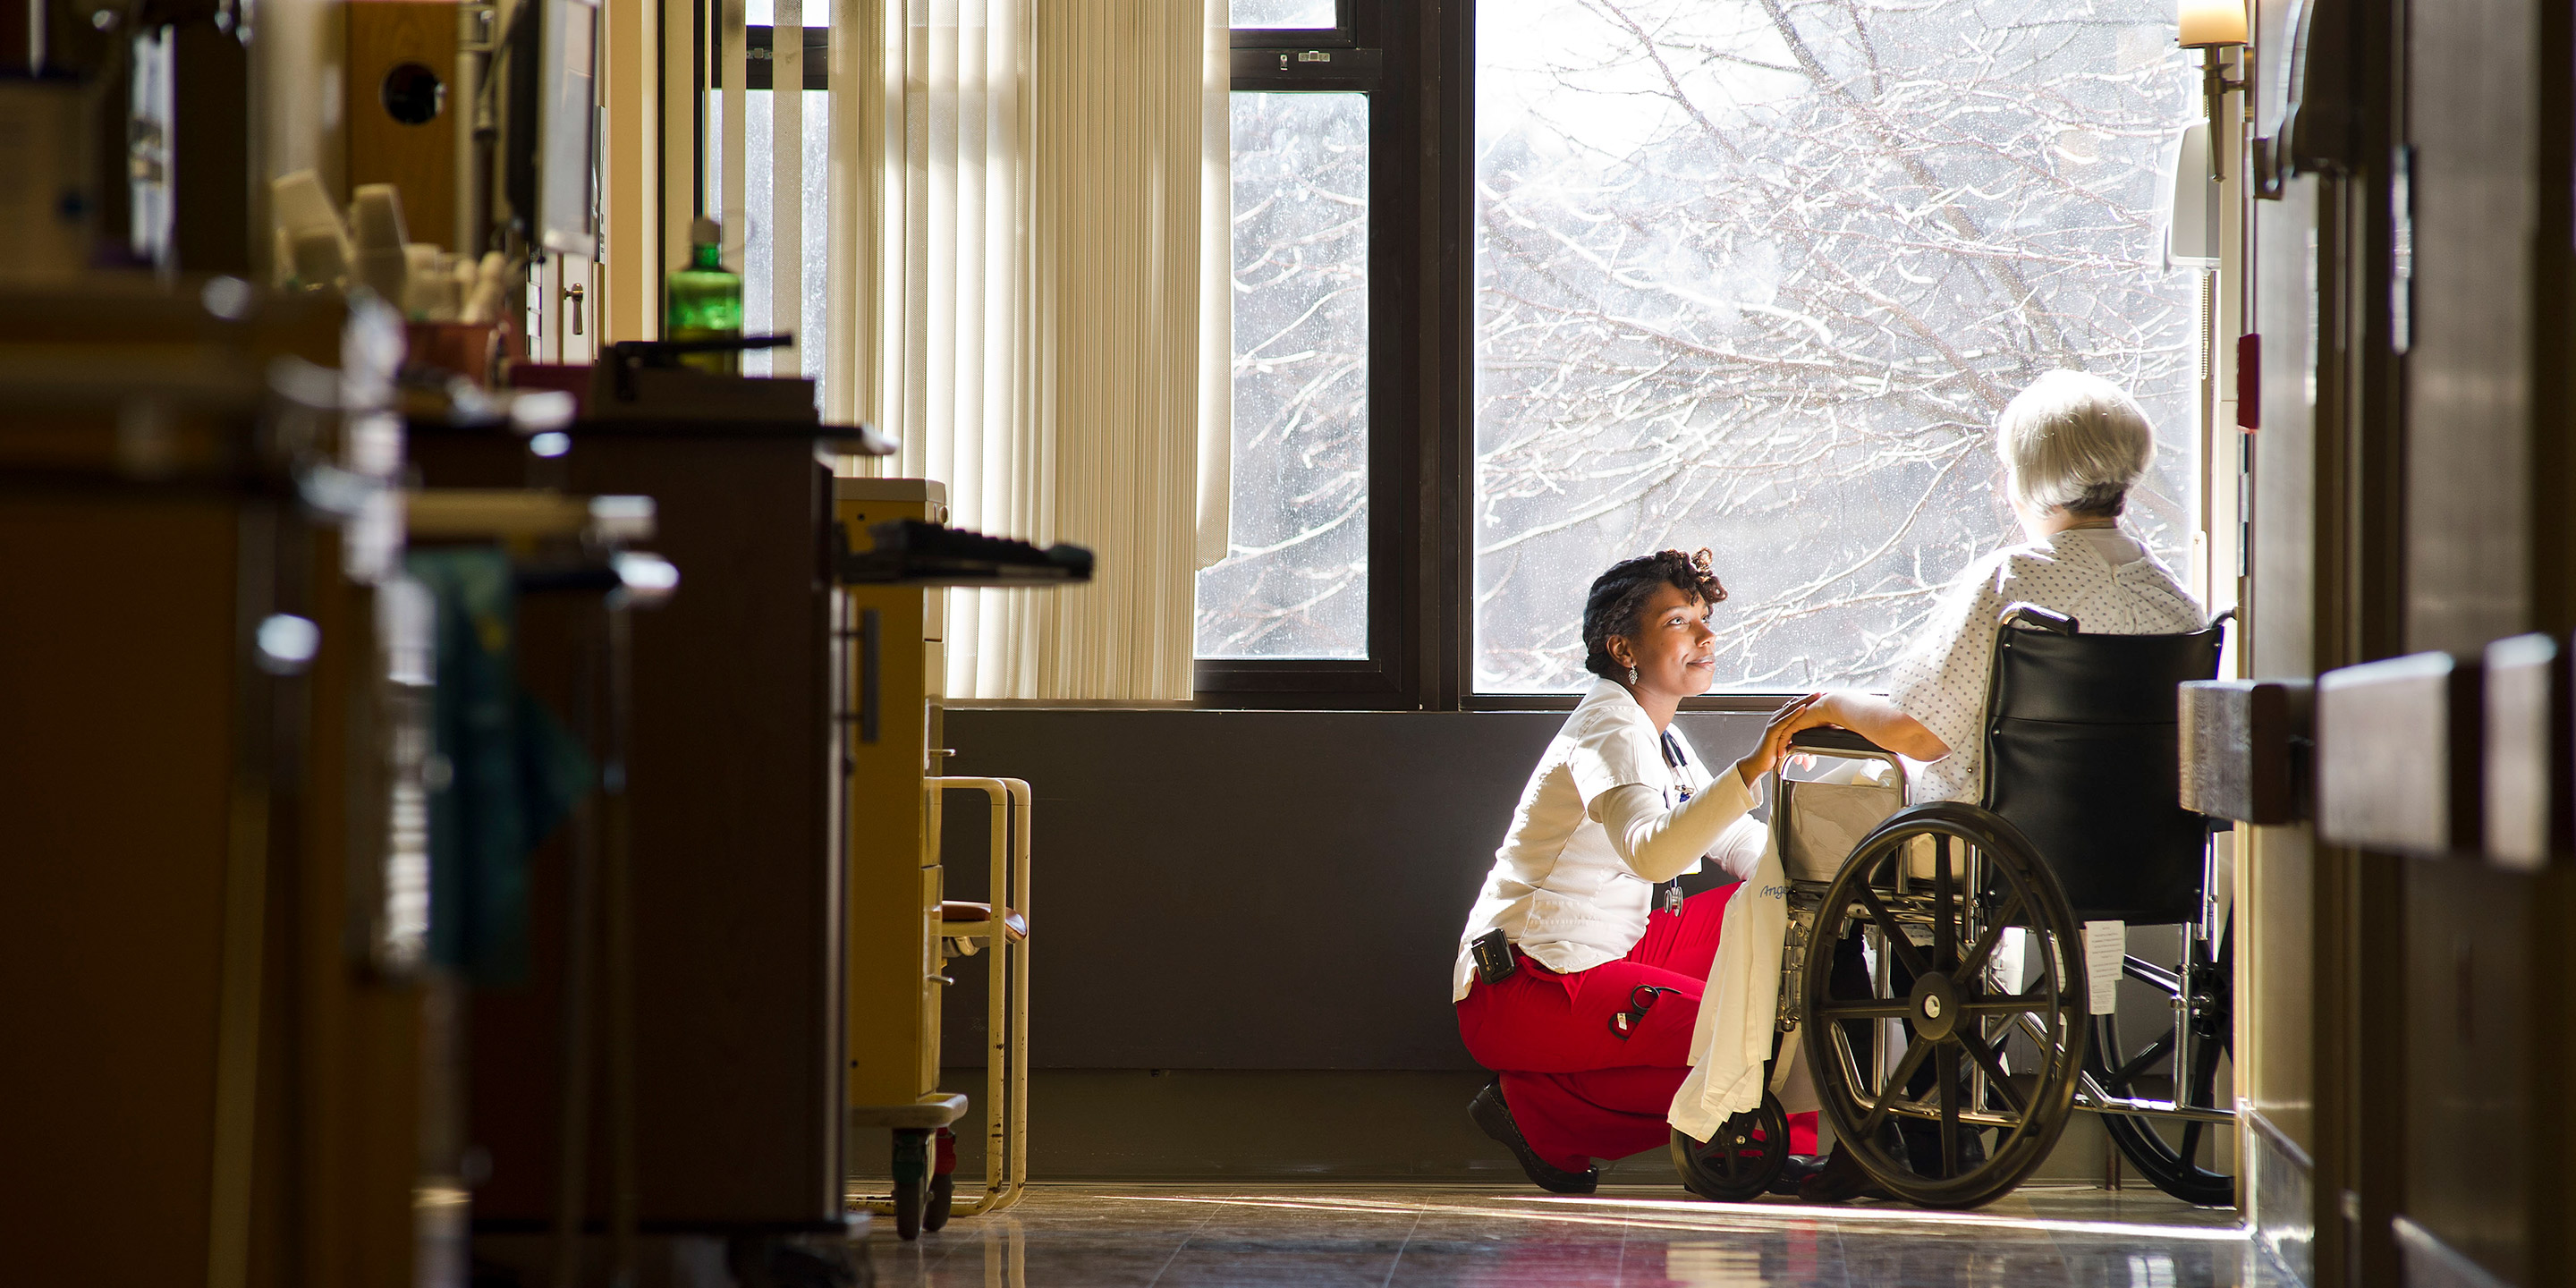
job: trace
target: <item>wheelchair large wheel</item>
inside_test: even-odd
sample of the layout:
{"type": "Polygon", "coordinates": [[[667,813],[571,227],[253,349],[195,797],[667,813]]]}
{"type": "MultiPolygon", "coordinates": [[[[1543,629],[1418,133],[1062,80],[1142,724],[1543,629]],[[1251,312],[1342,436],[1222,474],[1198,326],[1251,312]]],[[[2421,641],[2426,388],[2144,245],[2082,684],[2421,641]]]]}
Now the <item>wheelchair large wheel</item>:
{"type": "Polygon", "coordinates": [[[1686,1189],[1702,1197],[1723,1202],[1744,1202],[1764,1194],[1783,1171],[1788,1154],[1789,1126],[1784,1108],[1767,1090],[1758,1109],[1728,1118],[1711,1141],[1701,1142],[1676,1129],[1671,1134],[1671,1154],[1686,1189]]]}
{"type": "Polygon", "coordinates": [[[2085,988],[2073,971],[2083,960],[2078,927],[2053,876],[2012,823],[1973,805],[1942,801],[1894,813],[1857,846],[1825,893],[1806,950],[1801,1018],[1809,1069],[1838,1140],[1875,1180],[1902,1199],[1933,1208],[1975,1208],[2010,1192],[2045,1160],[2069,1119],[2087,1044],[2085,988]],[[2017,994],[1993,987],[1992,965],[2006,929],[2023,931],[2021,958],[2036,974],[2017,994]],[[2036,1069],[2018,1076],[2007,1068],[2006,1049],[2018,1034],[2037,1052],[2036,1069]],[[1917,859],[1931,871],[1911,875],[1917,859]]]}
{"type": "MultiPolygon", "coordinates": [[[[2161,1027],[2156,1038],[2133,1049],[2123,1044],[2117,1016],[2094,1016],[2086,1069],[2107,1093],[2124,1098],[2173,1100],[2186,1107],[2222,1109],[2215,1082],[2221,1054],[2232,1054],[2232,945],[2224,935],[2214,962],[2203,939],[2188,934],[2186,958],[2178,971],[2129,955],[2123,974],[2160,992],[2190,1027],[2192,1039],[2182,1078],[2175,1078],[2176,1033],[2171,1025],[2161,1027]]],[[[2169,1195],[2199,1206],[2231,1206],[2235,1201],[2235,1176],[2211,1168],[2223,1125],[2106,1113],[2102,1118],[2108,1135],[2140,1174],[2169,1195]]]]}

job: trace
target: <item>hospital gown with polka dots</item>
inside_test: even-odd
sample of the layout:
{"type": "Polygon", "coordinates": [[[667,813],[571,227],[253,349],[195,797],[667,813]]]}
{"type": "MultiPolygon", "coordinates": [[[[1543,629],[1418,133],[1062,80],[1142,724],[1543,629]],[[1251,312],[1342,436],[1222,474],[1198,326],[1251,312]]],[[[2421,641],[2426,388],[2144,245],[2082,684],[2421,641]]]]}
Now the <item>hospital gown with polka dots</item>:
{"type": "Polygon", "coordinates": [[[2168,568],[2124,529],[2068,529],[2035,543],[2000,550],[1973,563],[1943,594],[1921,634],[1890,675],[1890,699],[1941,739],[1952,754],[1912,772],[1914,801],[1978,800],[1981,794],[1982,724],[1996,623],[2012,604],[2026,602],[2072,617],[2088,634],[2164,634],[2197,631],[2207,626],[2205,611],[2168,568]]]}

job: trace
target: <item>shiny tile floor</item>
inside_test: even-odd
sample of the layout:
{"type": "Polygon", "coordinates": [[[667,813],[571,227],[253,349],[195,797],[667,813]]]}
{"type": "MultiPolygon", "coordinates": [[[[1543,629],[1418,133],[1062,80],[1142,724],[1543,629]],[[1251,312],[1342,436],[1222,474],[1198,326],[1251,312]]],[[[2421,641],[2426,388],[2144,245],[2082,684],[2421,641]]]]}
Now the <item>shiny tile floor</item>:
{"type": "Polygon", "coordinates": [[[1634,1187],[1573,1199],[1489,1186],[1039,1186],[1006,1213],[965,1219],[905,1244],[880,1217],[869,1237],[869,1255],[881,1288],[1067,1286],[1549,1285],[1577,1288],[1655,1285],[1852,1285],[1873,1288],[2081,1285],[2091,1288],[2194,1288],[2199,1285],[2286,1288],[2290,1282],[2251,1248],[2233,1211],[2194,1210],[2151,1191],[2029,1188],[1976,1213],[1934,1213],[1888,1203],[1809,1208],[1786,1200],[1726,1206],[1692,1200],[1672,1187],[1634,1187]]]}

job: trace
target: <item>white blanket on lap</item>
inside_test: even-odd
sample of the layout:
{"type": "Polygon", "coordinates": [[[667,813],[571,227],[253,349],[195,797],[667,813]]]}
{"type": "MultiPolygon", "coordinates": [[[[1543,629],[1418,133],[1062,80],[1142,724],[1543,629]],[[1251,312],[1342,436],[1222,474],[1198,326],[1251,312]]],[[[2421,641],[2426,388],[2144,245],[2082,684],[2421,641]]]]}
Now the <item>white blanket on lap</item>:
{"type": "MultiPolygon", "coordinates": [[[[1801,881],[1829,880],[1856,845],[1902,803],[1901,792],[1884,761],[1827,757],[1805,769],[1792,802],[1791,855],[1786,865],[1777,848],[1777,830],[1765,827],[1752,876],[1730,897],[1691,1043],[1693,1071],[1678,1090],[1668,1115],[1671,1125],[1704,1142],[1732,1115],[1759,1108],[1775,1032],[1788,913],[1789,866],[1801,881]]],[[[1771,1067],[1769,1087],[1790,1114],[1819,1108],[1803,1059],[1803,1037],[1794,1033],[1781,1043],[1781,1059],[1771,1067]]]]}
{"type": "MultiPolygon", "coordinates": [[[[1740,885],[1727,903],[1718,946],[1692,1036],[1693,1068],[1673,1099],[1667,1121],[1696,1140],[1708,1141],[1731,1116],[1759,1108],[1765,1087],[1765,1066],[1771,1054],[1787,918],[1787,885],[1775,847],[1767,840],[1753,876],[1740,885]]],[[[1801,1073],[1793,1078],[1795,1041],[1784,1051],[1782,1101],[1790,1113],[1815,1109],[1814,1094],[1801,1073]]]]}

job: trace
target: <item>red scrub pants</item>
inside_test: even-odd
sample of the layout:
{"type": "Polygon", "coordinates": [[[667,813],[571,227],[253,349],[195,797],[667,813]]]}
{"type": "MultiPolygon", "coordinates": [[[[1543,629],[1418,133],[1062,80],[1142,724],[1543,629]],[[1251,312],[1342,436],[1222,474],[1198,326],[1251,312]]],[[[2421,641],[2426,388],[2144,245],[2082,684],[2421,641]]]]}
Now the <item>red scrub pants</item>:
{"type": "MultiPolygon", "coordinates": [[[[1641,939],[1624,959],[1562,975],[1513,950],[1521,968],[1497,985],[1474,979],[1468,995],[1457,1004],[1462,1038],[1476,1061],[1500,1074],[1503,1098],[1525,1140],[1549,1164],[1574,1172],[1586,1171],[1594,1158],[1614,1160],[1667,1145],[1669,1104],[1688,1072],[1690,1038],[1719,939],[1725,904],[1737,887],[1731,885],[1689,896],[1678,915],[1656,909],[1641,939]],[[1623,1040],[1613,1030],[1613,1017],[1632,1009],[1632,995],[1641,984],[1664,988],[1623,1040]]],[[[1791,1153],[1816,1152],[1816,1114],[1791,1116],[1791,1153]]]]}

